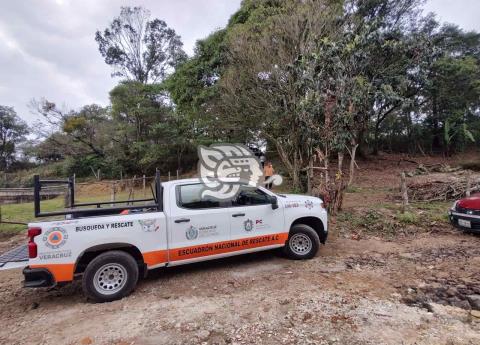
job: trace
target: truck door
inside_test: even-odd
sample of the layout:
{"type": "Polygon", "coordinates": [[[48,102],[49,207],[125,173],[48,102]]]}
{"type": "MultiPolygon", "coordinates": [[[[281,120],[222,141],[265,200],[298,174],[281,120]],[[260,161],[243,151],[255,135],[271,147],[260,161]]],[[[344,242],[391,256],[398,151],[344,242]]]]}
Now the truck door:
{"type": "Polygon", "coordinates": [[[259,188],[246,186],[242,186],[240,191],[232,202],[231,217],[231,228],[232,240],[245,239],[258,239],[262,242],[250,242],[259,244],[257,246],[268,246],[276,244],[284,244],[289,232],[284,230],[284,219],[283,208],[272,209],[271,202],[267,193],[259,188]],[[274,235],[272,238],[266,235],[274,235]]]}
{"type": "MultiPolygon", "coordinates": [[[[203,258],[210,256],[224,253],[230,239],[230,215],[229,211],[230,201],[226,202],[220,201],[213,198],[200,196],[205,187],[199,183],[193,183],[191,184],[179,185],[175,186],[175,203],[171,204],[169,223],[169,260],[171,265],[193,261],[199,261],[203,258]]],[[[169,200],[174,200],[171,196],[169,200]]]]}

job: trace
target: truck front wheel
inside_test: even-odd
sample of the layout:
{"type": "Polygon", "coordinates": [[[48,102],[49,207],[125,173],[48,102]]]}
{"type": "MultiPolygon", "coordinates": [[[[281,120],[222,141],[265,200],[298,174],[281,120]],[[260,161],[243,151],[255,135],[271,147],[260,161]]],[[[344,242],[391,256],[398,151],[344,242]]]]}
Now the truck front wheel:
{"type": "Polygon", "coordinates": [[[297,224],[292,227],[290,231],[288,240],[284,248],[284,252],[289,258],[297,260],[308,259],[313,258],[316,254],[319,248],[320,244],[319,236],[314,229],[307,225],[301,224],[297,224]]]}
{"type": "Polygon", "coordinates": [[[131,255],[125,252],[116,250],[103,253],[94,258],[88,265],[84,273],[82,283],[83,291],[88,298],[96,302],[107,302],[117,300],[126,296],[132,292],[137,284],[139,273],[139,269],[136,261],[131,255]]]}

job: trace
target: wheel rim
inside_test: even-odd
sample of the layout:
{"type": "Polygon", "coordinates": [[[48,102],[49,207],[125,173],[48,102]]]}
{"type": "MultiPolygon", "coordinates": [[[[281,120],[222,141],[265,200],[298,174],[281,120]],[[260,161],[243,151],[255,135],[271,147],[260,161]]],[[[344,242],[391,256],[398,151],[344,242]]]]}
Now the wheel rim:
{"type": "Polygon", "coordinates": [[[127,281],[128,276],[126,268],[120,264],[115,263],[111,263],[102,266],[95,274],[94,279],[94,286],[96,291],[104,295],[111,295],[121,290],[125,285],[127,281]]]}
{"type": "Polygon", "coordinates": [[[311,240],[307,235],[300,233],[296,234],[295,234],[290,238],[289,245],[289,246],[292,252],[298,255],[304,255],[310,252],[312,248],[313,245],[311,240]]]}

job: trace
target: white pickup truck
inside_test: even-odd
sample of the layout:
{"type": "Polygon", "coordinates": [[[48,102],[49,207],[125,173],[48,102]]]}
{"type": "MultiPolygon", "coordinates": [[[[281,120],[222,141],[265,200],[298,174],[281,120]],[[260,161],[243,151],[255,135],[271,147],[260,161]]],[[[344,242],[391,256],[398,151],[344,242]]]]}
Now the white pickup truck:
{"type": "Polygon", "coordinates": [[[81,277],[84,292],[87,297],[98,302],[112,301],[128,295],[136,286],[138,279],[154,268],[178,265],[282,247],[286,255],[293,259],[309,259],[316,255],[321,243],[325,243],[327,236],[327,213],[320,198],[297,195],[279,195],[261,187],[256,188],[242,186],[237,196],[229,200],[219,200],[201,197],[202,185],[199,179],[187,179],[161,183],[158,175],[151,204],[102,208],[103,203],[75,204],[73,189],[71,193],[71,208],[61,212],[40,213],[40,196],[42,183],[54,183],[59,181],[40,181],[36,176],[35,185],[35,216],[66,215],[66,220],[30,223],[28,227],[28,258],[21,258],[17,251],[17,258],[12,259],[12,254],[0,257],[0,269],[24,265],[25,287],[45,287],[68,282],[81,277]],[[84,209],[93,205],[97,208],[84,209]]]}

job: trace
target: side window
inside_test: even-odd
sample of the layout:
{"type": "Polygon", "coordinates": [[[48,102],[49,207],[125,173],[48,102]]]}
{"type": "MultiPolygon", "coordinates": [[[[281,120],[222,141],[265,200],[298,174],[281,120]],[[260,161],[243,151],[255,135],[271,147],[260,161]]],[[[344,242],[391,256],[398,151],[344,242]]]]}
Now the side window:
{"type": "Polygon", "coordinates": [[[257,205],[270,204],[270,200],[267,194],[263,192],[259,189],[252,187],[241,187],[241,190],[233,201],[233,206],[246,206],[257,205]]]}
{"type": "Polygon", "coordinates": [[[228,207],[225,203],[218,200],[209,196],[203,197],[201,195],[205,187],[201,184],[192,184],[188,185],[181,185],[177,187],[177,202],[178,206],[189,209],[200,209],[211,208],[228,207]]]}

